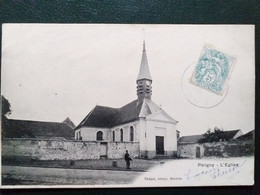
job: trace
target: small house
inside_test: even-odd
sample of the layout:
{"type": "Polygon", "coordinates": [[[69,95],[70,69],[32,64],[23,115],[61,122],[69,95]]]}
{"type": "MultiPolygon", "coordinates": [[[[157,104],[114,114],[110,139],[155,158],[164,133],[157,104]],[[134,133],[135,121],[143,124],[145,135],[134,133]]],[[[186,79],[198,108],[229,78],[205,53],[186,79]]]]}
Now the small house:
{"type": "Polygon", "coordinates": [[[221,156],[221,153],[223,153],[225,145],[224,143],[228,142],[230,140],[235,139],[242,135],[242,131],[240,130],[231,130],[229,131],[219,131],[218,133],[204,134],[199,135],[183,136],[178,140],[178,155],[179,157],[188,158],[201,158],[205,156],[221,156]]]}

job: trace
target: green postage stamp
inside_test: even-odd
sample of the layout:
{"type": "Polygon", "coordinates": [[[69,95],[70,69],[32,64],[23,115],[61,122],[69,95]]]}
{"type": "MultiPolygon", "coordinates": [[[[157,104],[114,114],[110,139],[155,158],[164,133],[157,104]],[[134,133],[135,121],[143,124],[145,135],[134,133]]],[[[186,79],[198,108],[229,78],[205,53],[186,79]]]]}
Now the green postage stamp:
{"type": "Polygon", "coordinates": [[[205,46],[200,56],[191,79],[191,82],[199,86],[217,94],[222,95],[227,85],[228,78],[230,74],[232,67],[236,59],[232,57],[213,48],[209,46],[205,46]]]}

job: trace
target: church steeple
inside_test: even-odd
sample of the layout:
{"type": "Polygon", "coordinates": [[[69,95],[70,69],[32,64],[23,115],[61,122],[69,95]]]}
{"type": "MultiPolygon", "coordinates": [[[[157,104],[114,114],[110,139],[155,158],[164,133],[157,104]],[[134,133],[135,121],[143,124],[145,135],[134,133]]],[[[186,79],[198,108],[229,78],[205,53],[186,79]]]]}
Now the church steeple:
{"type": "Polygon", "coordinates": [[[146,53],[145,42],[144,40],[143,45],[143,49],[141,63],[139,73],[137,79],[137,92],[138,100],[141,101],[145,98],[150,99],[151,99],[152,91],[152,85],[151,87],[152,82],[152,78],[150,74],[147,57],[146,53]]]}
{"type": "Polygon", "coordinates": [[[137,79],[137,81],[143,79],[145,79],[152,80],[149,69],[148,64],[147,58],[145,44],[145,40],[143,43],[143,50],[141,62],[139,73],[137,79]]]}

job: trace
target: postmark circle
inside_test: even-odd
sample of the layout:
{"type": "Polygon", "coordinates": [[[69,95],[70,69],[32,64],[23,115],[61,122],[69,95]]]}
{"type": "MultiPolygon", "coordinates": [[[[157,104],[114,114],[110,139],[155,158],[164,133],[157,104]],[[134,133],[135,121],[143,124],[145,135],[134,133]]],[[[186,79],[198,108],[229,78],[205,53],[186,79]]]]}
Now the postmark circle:
{"type": "MultiPolygon", "coordinates": [[[[191,103],[193,105],[197,107],[204,108],[212,108],[217,106],[223,102],[228,93],[228,85],[223,95],[221,96],[211,92],[196,85],[191,82],[190,80],[192,76],[196,63],[197,62],[193,62],[185,69],[182,75],[181,80],[181,86],[182,92],[187,101],[191,103]]],[[[205,82],[213,82],[214,78],[214,74],[209,72],[205,77],[205,82]]]]}

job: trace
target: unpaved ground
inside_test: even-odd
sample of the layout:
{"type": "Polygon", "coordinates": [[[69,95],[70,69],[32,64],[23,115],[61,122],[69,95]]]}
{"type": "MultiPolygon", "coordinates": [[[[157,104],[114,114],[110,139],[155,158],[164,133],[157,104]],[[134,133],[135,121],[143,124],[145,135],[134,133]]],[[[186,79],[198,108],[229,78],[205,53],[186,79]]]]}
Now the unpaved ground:
{"type": "MultiPolygon", "coordinates": [[[[248,157],[226,158],[183,159],[178,159],[154,161],[139,160],[144,166],[146,162],[150,163],[157,164],[155,167],[144,172],[133,170],[129,171],[124,168],[124,171],[120,170],[116,170],[78,169],[74,167],[73,169],[38,167],[14,166],[2,165],[2,185],[6,186],[15,185],[18,187],[22,185],[40,185],[44,186],[49,185],[88,185],[88,187],[92,187],[92,185],[113,185],[121,187],[130,184],[141,187],[146,186],[198,186],[221,185],[252,185],[254,178],[254,156],[248,157]]],[[[106,162],[108,167],[111,167],[110,161],[98,161],[101,163],[92,167],[100,167],[105,166],[106,162]]]]}
{"type": "Polygon", "coordinates": [[[142,172],[123,171],[101,170],[93,170],[71,169],[49,168],[30,167],[8,166],[2,166],[2,185],[76,185],[108,185],[110,184],[119,185],[132,183],[135,178],[139,176],[142,172]]]}
{"type": "MultiPolygon", "coordinates": [[[[9,159],[3,156],[2,165],[13,166],[37,167],[50,168],[57,168],[76,169],[80,169],[101,170],[116,170],[121,171],[126,170],[126,164],[124,159],[117,159],[117,165],[116,167],[112,166],[112,162],[115,160],[107,159],[101,159],[77,160],[71,161],[73,160],[39,160],[21,159],[17,158],[13,159],[9,159]]],[[[146,171],[151,168],[159,164],[162,159],[144,160],[146,159],[134,159],[131,163],[131,171],[146,171]]],[[[162,161],[173,160],[171,159],[165,159],[162,161]]]]}

